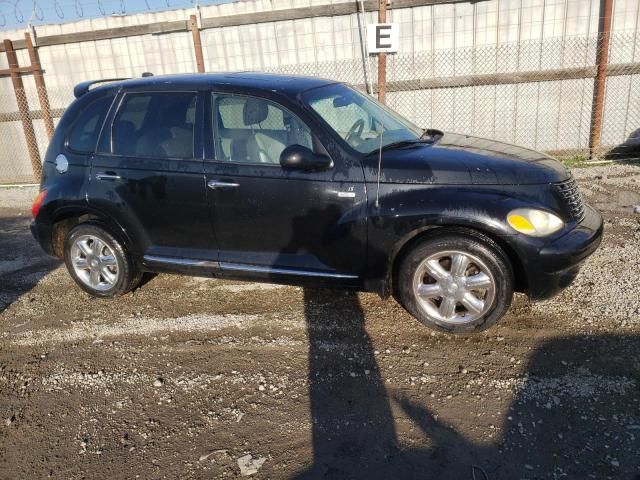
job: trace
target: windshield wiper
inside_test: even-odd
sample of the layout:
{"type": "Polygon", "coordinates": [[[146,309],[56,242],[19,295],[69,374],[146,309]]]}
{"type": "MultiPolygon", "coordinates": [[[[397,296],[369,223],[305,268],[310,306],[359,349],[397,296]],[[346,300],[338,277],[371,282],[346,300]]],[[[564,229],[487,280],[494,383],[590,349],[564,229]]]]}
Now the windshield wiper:
{"type": "MultiPolygon", "coordinates": [[[[383,146],[383,147],[379,150],[384,151],[392,149],[399,148],[410,145],[413,145],[418,143],[422,143],[420,139],[412,139],[410,140],[403,140],[395,142],[393,142],[383,146]]],[[[370,153],[373,153],[378,151],[378,149],[377,149],[370,153]]]]}
{"type": "MultiPolygon", "coordinates": [[[[419,144],[434,143],[438,140],[441,135],[434,135],[430,134],[431,138],[427,138],[424,133],[417,139],[407,139],[394,142],[384,145],[380,150],[385,151],[392,149],[401,148],[406,146],[419,144]]],[[[378,149],[376,149],[368,154],[372,154],[378,151],[378,149]]],[[[441,134],[443,132],[435,131],[441,134]]]]}
{"type": "Polygon", "coordinates": [[[419,137],[415,139],[407,139],[394,142],[385,145],[380,149],[376,149],[368,153],[369,156],[379,151],[385,151],[393,149],[400,148],[407,146],[419,144],[431,144],[437,142],[444,134],[442,131],[434,129],[425,129],[419,137]]]}

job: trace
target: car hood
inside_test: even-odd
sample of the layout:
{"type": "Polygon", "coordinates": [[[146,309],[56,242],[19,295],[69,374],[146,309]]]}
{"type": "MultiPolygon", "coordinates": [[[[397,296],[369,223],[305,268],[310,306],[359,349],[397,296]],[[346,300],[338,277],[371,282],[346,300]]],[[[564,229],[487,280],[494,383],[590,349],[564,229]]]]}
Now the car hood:
{"type": "MultiPolygon", "coordinates": [[[[470,184],[491,184],[514,185],[555,183],[570,179],[570,173],[561,163],[542,153],[522,147],[483,138],[450,133],[444,133],[433,143],[412,144],[383,152],[380,181],[384,183],[470,184]]],[[[365,163],[365,175],[367,181],[376,181],[378,156],[376,151],[367,157],[365,163]]]]}

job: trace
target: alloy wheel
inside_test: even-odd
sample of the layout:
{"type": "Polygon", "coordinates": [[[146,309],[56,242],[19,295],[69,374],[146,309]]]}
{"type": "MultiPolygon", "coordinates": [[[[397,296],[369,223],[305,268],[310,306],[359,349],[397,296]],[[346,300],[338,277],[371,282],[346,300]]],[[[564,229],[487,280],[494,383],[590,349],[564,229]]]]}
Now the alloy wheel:
{"type": "Polygon", "coordinates": [[[93,289],[100,291],[105,291],[114,287],[117,283],[119,279],[119,268],[117,259],[113,251],[105,241],[94,235],[80,235],[73,243],[71,247],[71,263],[78,278],[86,285],[93,289]]]}
{"type": "Polygon", "coordinates": [[[490,309],[494,301],[496,290],[496,282],[491,272],[485,263],[477,257],[462,251],[450,250],[435,253],[422,261],[416,269],[413,280],[413,291],[418,305],[429,318],[435,322],[442,324],[461,324],[470,323],[484,316],[490,309]]]}

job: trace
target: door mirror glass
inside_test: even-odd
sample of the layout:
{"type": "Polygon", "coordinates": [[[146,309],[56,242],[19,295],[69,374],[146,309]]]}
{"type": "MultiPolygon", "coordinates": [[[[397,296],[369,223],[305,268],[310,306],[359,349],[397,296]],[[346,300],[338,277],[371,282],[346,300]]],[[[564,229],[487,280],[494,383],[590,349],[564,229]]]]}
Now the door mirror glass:
{"type": "Polygon", "coordinates": [[[301,145],[295,144],[285,148],[280,155],[280,164],[283,169],[291,169],[308,171],[313,170],[322,170],[330,168],[333,166],[332,160],[328,156],[315,154],[310,148],[301,145]]]}

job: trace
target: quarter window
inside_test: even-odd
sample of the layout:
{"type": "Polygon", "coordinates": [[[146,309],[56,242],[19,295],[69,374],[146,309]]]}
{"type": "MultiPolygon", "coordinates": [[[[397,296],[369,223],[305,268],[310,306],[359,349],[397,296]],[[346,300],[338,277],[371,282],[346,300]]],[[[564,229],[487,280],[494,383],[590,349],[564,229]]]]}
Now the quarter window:
{"type": "Polygon", "coordinates": [[[298,144],[312,149],[312,137],[309,128],[290,111],[268,100],[252,97],[213,94],[213,106],[214,124],[216,128],[216,160],[244,163],[271,164],[279,164],[281,152],[288,146],[298,144]]]}
{"type": "Polygon", "coordinates": [[[196,94],[184,92],[127,93],[113,122],[111,134],[112,153],[118,155],[163,158],[180,158],[189,159],[194,157],[194,131],[196,104],[196,94]]]}
{"type": "Polygon", "coordinates": [[[74,124],[68,138],[68,147],[73,150],[79,152],[88,153],[93,152],[96,146],[102,125],[114,97],[110,95],[99,99],[90,104],[85,110],[81,112],[74,124]]]}

